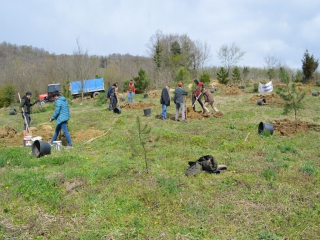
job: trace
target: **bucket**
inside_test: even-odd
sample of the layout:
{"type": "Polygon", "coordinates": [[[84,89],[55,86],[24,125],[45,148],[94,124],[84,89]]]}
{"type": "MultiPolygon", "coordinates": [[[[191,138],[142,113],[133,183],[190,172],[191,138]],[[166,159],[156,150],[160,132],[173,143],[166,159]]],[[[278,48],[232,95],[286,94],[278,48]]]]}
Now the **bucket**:
{"type": "Polygon", "coordinates": [[[31,147],[33,142],[32,141],[32,136],[24,136],[23,141],[24,148],[25,147],[31,147]]]}
{"type": "Polygon", "coordinates": [[[318,96],[319,93],[317,91],[313,91],[315,92],[312,92],[312,96],[318,96]]]}
{"type": "Polygon", "coordinates": [[[264,99],[259,99],[257,102],[258,105],[266,104],[266,100],[264,99]]]}
{"type": "Polygon", "coordinates": [[[148,94],[144,94],[144,98],[148,98],[148,94]]]}
{"type": "Polygon", "coordinates": [[[117,107],[112,111],[115,113],[120,114],[121,113],[121,109],[118,107],[117,107]]]}
{"type": "Polygon", "coordinates": [[[273,125],[268,123],[260,122],[258,128],[258,133],[260,134],[264,131],[266,131],[270,133],[272,135],[274,131],[274,127],[273,125]]]}
{"type": "Polygon", "coordinates": [[[145,109],[143,110],[144,112],[145,117],[146,116],[150,116],[151,114],[151,109],[145,109]]]}
{"type": "Polygon", "coordinates": [[[62,141],[53,141],[53,144],[54,150],[59,151],[62,149],[62,141]]]}
{"type": "Polygon", "coordinates": [[[49,143],[37,140],[32,144],[32,154],[36,157],[38,158],[42,156],[47,155],[51,153],[51,147],[49,143]]]}
{"type": "Polygon", "coordinates": [[[42,137],[40,136],[36,136],[38,137],[33,137],[32,139],[32,143],[33,143],[37,140],[42,141],[42,137]]]}

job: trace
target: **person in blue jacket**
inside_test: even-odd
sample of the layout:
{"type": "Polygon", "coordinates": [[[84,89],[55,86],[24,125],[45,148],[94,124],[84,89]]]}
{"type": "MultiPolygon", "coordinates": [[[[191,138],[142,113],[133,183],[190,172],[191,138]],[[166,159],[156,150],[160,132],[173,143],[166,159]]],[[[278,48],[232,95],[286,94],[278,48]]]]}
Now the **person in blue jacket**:
{"type": "Polygon", "coordinates": [[[60,96],[60,93],[56,90],[53,94],[53,98],[55,102],[55,111],[51,118],[50,117],[50,122],[51,122],[56,119],[56,127],[54,135],[50,143],[51,143],[52,146],[54,140],[56,140],[61,129],[63,131],[68,143],[67,148],[71,148],[72,147],[72,143],[70,135],[68,129],[67,123],[70,117],[69,108],[67,100],[64,96],[60,96]]]}

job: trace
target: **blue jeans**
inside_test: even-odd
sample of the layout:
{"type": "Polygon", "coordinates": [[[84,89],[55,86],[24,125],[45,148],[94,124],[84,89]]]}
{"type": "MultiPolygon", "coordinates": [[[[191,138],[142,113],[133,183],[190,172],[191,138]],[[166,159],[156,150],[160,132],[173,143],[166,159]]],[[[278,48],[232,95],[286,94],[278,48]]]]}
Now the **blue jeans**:
{"type": "Polygon", "coordinates": [[[128,102],[129,102],[133,103],[134,93],[135,92],[128,92],[128,102]]]}
{"type": "Polygon", "coordinates": [[[57,138],[61,129],[64,133],[64,135],[65,135],[69,146],[72,146],[71,138],[69,133],[68,131],[67,122],[63,122],[59,124],[57,124],[53,138],[52,138],[51,142],[52,144],[54,140],[55,142],[57,138]]]}
{"type": "Polygon", "coordinates": [[[165,118],[166,120],[167,116],[167,106],[164,104],[162,104],[162,118],[165,118]]]}

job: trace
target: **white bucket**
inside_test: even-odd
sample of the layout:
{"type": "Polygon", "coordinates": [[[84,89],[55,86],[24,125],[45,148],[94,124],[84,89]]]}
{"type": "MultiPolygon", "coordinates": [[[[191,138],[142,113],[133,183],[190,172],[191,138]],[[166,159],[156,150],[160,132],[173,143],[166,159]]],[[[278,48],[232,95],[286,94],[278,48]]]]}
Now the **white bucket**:
{"type": "Polygon", "coordinates": [[[54,150],[59,151],[62,149],[62,141],[53,141],[53,144],[54,150]]]}
{"type": "Polygon", "coordinates": [[[32,136],[24,136],[23,141],[24,147],[31,147],[33,143],[32,140],[32,136]]]}
{"type": "Polygon", "coordinates": [[[32,140],[32,142],[35,142],[37,140],[42,141],[42,137],[40,136],[36,136],[38,137],[33,137],[32,140]]]}

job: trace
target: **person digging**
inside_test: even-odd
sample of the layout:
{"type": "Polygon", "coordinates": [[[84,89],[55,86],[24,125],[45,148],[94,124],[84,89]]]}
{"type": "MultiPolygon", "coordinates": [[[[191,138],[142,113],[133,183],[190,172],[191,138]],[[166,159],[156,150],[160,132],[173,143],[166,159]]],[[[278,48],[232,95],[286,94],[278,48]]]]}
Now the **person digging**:
{"type": "MultiPolygon", "coordinates": [[[[25,96],[22,97],[22,99],[20,99],[20,102],[19,108],[21,113],[22,113],[22,117],[24,120],[24,122],[23,135],[26,136],[30,134],[30,130],[31,116],[30,117],[31,111],[31,107],[39,101],[36,101],[32,103],[31,103],[30,99],[32,94],[30,91],[27,91],[25,96]]],[[[20,98],[20,94],[19,97],[20,98]]]]}
{"type": "Polygon", "coordinates": [[[205,102],[203,106],[203,108],[207,114],[211,114],[212,113],[208,110],[207,106],[210,105],[215,112],[216,112],[220,111],[214,106],[214,99],[212,93],[216,92],[215,91],[214,89],[207,89],[204,87],[201,92],[202,92],[202,93],[204,97],[205,102]]]}

